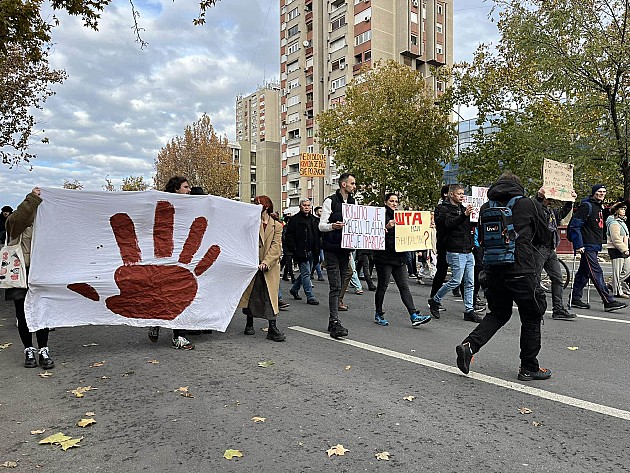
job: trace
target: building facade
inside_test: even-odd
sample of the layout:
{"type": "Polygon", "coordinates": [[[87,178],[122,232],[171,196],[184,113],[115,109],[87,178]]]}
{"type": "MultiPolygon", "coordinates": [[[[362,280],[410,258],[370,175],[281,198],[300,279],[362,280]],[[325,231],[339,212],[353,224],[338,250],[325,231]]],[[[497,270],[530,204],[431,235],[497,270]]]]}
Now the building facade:
{"type": "Polygon", "coordinates": [[[391,59],[420,71],[437,95],[446,86],[431,76],[430,68],[453,64],[453,0],[280,0],[281,16],[280,44],[281,64],[281,98],[282,208],[297,206],[300,198],[309,197],[317,204],[336,189],[338,174],[332,158],[328,157],[326,178],[304,178],[299,175],[300,153],[323,153],[316,141],[317,126],[314,119],[318,113],[344,102],[346,87],[363,66],[391,59]]]}
{"type": "Polygon", "coordinates": [[[280,85],[276,83],[267,83],[255,92],[245,97],[238,96],[236,102],[236,142],[230,144],[233,154],[232,165],[239,165],[239,200],[251,203],[256,195],[268,195],[280,210],[281,204],[281,175],[280,170],[281,166],[280,101],[280,85]]]}

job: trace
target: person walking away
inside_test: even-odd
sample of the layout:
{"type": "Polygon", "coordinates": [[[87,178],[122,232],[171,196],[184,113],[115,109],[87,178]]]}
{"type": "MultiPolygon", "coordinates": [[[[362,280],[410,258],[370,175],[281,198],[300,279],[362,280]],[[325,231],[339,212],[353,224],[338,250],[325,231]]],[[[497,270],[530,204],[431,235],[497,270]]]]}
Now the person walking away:
{"type": "MultiPolygon", "coordinates": [[[[550,240],[536,248],[535,256],[537,260],[537,272],[541,273],[544,268],[551,281],[552,304],[553,306],[552,319],[568,319],[575,318],[576,314],[571,313],[565,308],[562,295],[564,287],[563,283],[562,272],[556,251],[556,249],[560,243],[560,236],[558,226],[558,222],[564,219],[572,210],[573,202],[568,200],[560,209],[552,209],[550,199],[546,198],[545,191],[542,187],[538,190],[536,200],[541,203],[551,235],[550,240]]],[[[578,195],[572,190],[571,196],[574,200],[578,195]]]]}
{"type": "Polygon", "coordinates": [[[0,245],[4,244],[6,240],[6,230],[5,225],[6,221],[9,216],[13,211],[12,207],[8,206],[3,206],[1,210],[0,217],[0,245]]]}
{"type": "Polygon", "coordinates": [[[254,317],[268,319],[268,330],[266,338],[276,342],[285,341],[286,337],[277,327],[277,316],[279,312],[278,301],[278,293],[280,281],[280,267],[279,263],[282,252],[282,226],[280,222],[272,218],[273,210],[273,203],[268,196],[261,195],[254,198],[254,204],[262,206],[259,234],[259,262],[258,271],[245,291],[239,304],[247,318],[244,335],[255,335],[254,317]]]}
{"type": "Polygon", "coordinates": [[[383,309],[384,296],[392,275],[400,293],[401,299],[408,312],[412,326],[416,326],[430,322],[431,316],[421,314],[416,308],[408,284],[408,278],[406,274],[407,264],[407,252],[395,252],[395,224],[394,213],[398,206],[398,194],[388,192],[385,196],[385,250],[373,252],[378,281],[375,296],[375,310],[374,323],[383,326],[388,326],[389,322],[385,319],[385,313],[383,309]]]}
{"type": "Polygon", "coordinates": [[[311,210],[311,201],[306,198],[301,200],[299,204],[300,210],[296,215],[292,217],[287,226],[285,237],[286,246],[293,255],[293,260],[297,262],[299,267],[300,275],[295,281],[289,292],[297,301],[303,299],[299,294],[300,287],[303,287],[307,300],[307,304],[314,305],[319,304],[313,293],[313,287],[310,278],[314,255],[319,255],[319,231],[317,218],[312,215],[311,210]]]}
{"type": "MultiPolygon", "coordinates": [[[[14,303],[19,335],[24,347],[25,358],[24,367],[29,368],[35,368],[39,365],[44,369],[52,369],[55,365],[51,358],[48,345],[49,333],[49,328],[44,328],[36,331],[35,334],[39,350],[35,349],[33,345],[32,334],[28,328],[24,309],[24,305],[27,292],[27,288],[11,288],[5,290],[5,299],[14,301],[14,303]]],[[[38,207],[42,202],[40,189],[35,186],[16,210],[9,215],[5,222],[7,239],[10,245],[16,245],[20,242],[24,258],[23,263],[28,273],[30,266],[31,245],[33,226],[38,207]]]]}
{"type": "Polygon", "coordinates": [[[342,231],[344,225],[342,211],[342,203],[355,204],[353,194],[356,187],[355,177],[349,173],[342,173],[339,178],[339,188],[336,192],[325,199],[322,206],[322,213],[319,225],[319,229],[322,234],[322,243],[329,284],[329,321],[328,330],[331,337],[336,338],[347,336],[349,331],[340,323],[338,316],[339,299],[342,283],[345,279],[349,264],[350,250],[341,247],[342,231]]]}
{"type": "Polygon", "coordinates": [[[610,207],[611,214],[606,221],[607,245],[607,250],[611,259],[612,267],[612,292],[615,297],[628,298],[629,296],[624,291],[622,285],[623,280],[622,273],[627,280],[630,276],[630,255],[628,243],[629,232],[626,222],[626,204],[623,202],[617,202],[610,207]]]}
{"type": "MultiPolygon", "coordinates": [[[[540,203],[534,200],[524,198],[524,189],[519,178],[510,172],[504,172],[490,188],[487,195],[489,200],[498,203],[504,207],[514,201],[511,209],[513,230],[505,233],[514,235],[509,240],[513,246],[513,260],[498,264],[490,259],[488,250],[484,247],[484,267],[485,277],[481,280],[485,289],[489,311],[476,328],[456,347],[457,365],[462,372],[467,374],[474,354],[478,352],[511,317],[513,304],[517,305],[521,321],[520,342],[520,357],[521,363],[518,373],[518,379],[524,381],[549,379],[552,371],[540,367],[537,359],[541,346],[541,322],[547,306],[545,295],[539,281],[535,259],[535,247],[548,242],[551,237],[546,218],[540,203]]],[[[482,248],[484,244],[485,225],[496,227],[496,221],[487,221],[484,212],[491,205],[488,201],[481,207],[479,227],[482,248]]]]}
{"type": "Polygon", "coordinates": [[[569,223],[568,236],[573,245],[574,251],[580,254],[580,264],[578,270],[575,274],[571,299],[571,307],[590,309],[590,304],[582,301],[583,290],[590,277],[603,302],[605,311],[609,312],[625,308],[627,304],[618,301],[609,293],[604,281],[603,272],[597,258],[598,252],[602,250],[602,243],[604,223],[602,211],[602,206],[607,191],[603,184],[593,185],[590,198],[582,200],[569,223]]]}
{"type": "Polygon", "coordinates": [[[456,288],[464,281],[464,292],[463,296],[464,308],[464,320],[479,323],[482,318],[474,312],[474,269],[475,261],[473,253],[474,241],[474,223],[470,221],[470,216],[473,210],[472,204],[464,207],[462,203],[465,197],[463,185],[454,184],[449,187],[449,201],[442,204],[442,208],[436,218],[436,227],[441,229],[444,247],[448,264],[452,269],[452,278],[440,288],[433,297],[428,300],[431,315],[435,318],[439,318],[440,303],[445,295],[456,288]]]}
{"type": "MultiPolygon", "coordinates": [[[[165,192],[189,195],[191,192],[191,187],[186,177],[178,176],[174,176],[170,178],[165,187],[165,192]]],[[[172,346],[175,349],[191,350],[195,348],[195,345],[186,338],[186,330],[182,329],[173,329],[172,346]]],[[[159,337],[160,326],[153,326],[149,328],[148,337],[151,342],[156,343],[159,337]]]]}

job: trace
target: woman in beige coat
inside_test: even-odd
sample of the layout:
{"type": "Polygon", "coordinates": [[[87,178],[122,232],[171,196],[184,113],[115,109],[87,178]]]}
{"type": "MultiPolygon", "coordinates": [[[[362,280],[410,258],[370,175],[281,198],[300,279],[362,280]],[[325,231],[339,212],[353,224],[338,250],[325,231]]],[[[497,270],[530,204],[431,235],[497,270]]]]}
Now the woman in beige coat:
{"type": "Polygon", "coordinates": [[[612,292],[615,297],[627,298],[629,297],[623,290],[622,283],[629,278],[630,272],[630,253],[628,243],[629,233],[626,221],[626,204],[623,202],[618,202],[610,207],[611,215],[606,219],[607,237],[607,248],[612,264],[612,292]],[[623,279],[622,272],[624,273],[623,279]]]}
{"type": "Polygon", "coordinates": [[[267,339],[279,342],[284,341],[287,337],[275,326],[278,312],[278,295],[280,276],[280,259],[282,251],[282,224],[272,217],[273,209],[273,204],[270,198],[266,196],[257,196],[254,200],[254,204],[262,205],[261,220],[259,232],[259,262],[258,271],[244,293],[239,304],[247,318],[244,335],[253,335],[255,331],[253,325],[254,317],[267,319],[269,324],[267,339]]]}

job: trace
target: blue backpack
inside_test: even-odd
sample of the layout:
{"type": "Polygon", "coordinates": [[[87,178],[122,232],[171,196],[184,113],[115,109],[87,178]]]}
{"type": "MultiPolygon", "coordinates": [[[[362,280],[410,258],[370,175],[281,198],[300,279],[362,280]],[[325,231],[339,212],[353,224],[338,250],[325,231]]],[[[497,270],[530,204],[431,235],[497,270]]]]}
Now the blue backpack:
{"type": "Polygon", "coordinates": [[[514,228],[512,214],[512,209],[515,204],[522,196],[515,196],[508,202],[506,206],[502,206],[499,202],[490,200],[487,207],[480,213],[479,237],[480,243],[484,250],[483,261],[483,266],[495,266],[511,264],[515,263],[515,245],[518,235],[514,228]]]}

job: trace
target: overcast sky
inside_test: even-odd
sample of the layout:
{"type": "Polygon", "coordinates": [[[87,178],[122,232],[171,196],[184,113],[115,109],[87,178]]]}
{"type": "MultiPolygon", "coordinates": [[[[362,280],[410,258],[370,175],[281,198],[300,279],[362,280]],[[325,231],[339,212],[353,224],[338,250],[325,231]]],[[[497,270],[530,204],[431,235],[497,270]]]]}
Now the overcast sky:
{"type": "MultiPolygon", "coordinates": [[[[52,67],[67,70],[69,79],[55,88],[57,94],[48,100],[38,116],[50,144],[33,146],[39,157],[33,163],[33,168],[0,166],[0,204],[16,206],[33,187],[60,187],[64,180],[78,180],[89,190],[101,190],[107,176],[117,185],[128,175],[143,175],[151,184],[154,171],[154,160],[160,148],[207,111],[216,130],[231,141],[235,139],[235,96],[253,92],[261,83],[279,78],[279,0],[222,0],[207,13],[207,24],[193,27],[192,20],[198,13],[198,0],[136,0],[135,4],[141,14],[139,21],[148,47],[140,49],[131,30],[133,21],[128,0],[114,0],[103,13],[98,32],[85,29],[80,20],[56,13],[62,23],[53,32],[54,47],[50,59],[52,67]]],[[[454,0],[455,61],[469,60],[478,43],[497,41],[496,25],[488,19],[492,0],[454,0]]]]}

